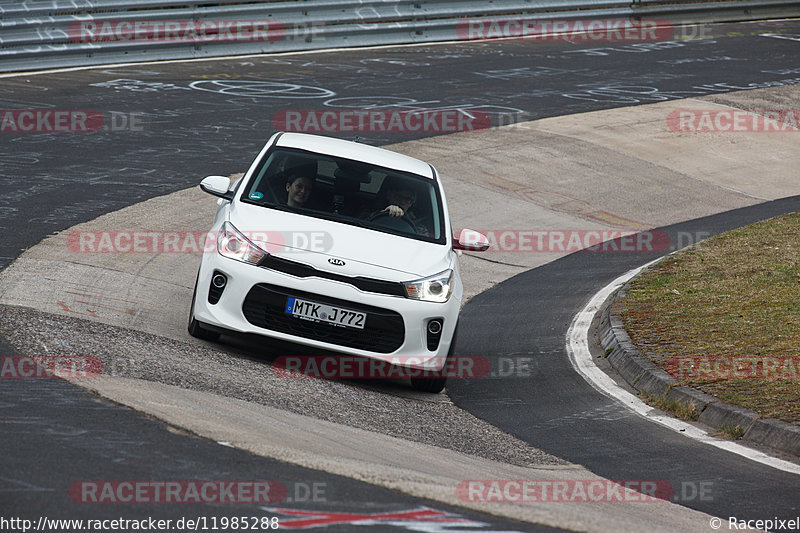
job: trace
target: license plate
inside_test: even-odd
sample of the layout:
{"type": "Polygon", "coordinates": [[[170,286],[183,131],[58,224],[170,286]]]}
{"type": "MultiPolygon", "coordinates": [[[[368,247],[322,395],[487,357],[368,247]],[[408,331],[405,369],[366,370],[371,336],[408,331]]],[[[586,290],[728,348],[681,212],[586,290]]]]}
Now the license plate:
{"type": "Polygon", "coordinates": [[[289,297],[285,309],[286,313],[298,318],[359,329],[363,329],[366,319],[366,313],[354,311],[338,307],[321,304],[293,297],[289,297]]]}

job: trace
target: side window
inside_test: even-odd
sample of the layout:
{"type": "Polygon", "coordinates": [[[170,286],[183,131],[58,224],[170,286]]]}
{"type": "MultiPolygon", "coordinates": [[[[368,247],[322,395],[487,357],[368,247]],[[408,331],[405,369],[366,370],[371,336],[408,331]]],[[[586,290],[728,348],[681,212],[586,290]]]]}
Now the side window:
{"type": "Polygon", "coordinates": [[[317,172],[318,163],[317,159],[311,156],[275,150],[269,157],[252,181],[247,191],[246,198],[260,203],[274,205],[286,205],[289,201],[287,183],[299,177],[305,178],[305,187],[312,191],[317,178],[317,172]]]}

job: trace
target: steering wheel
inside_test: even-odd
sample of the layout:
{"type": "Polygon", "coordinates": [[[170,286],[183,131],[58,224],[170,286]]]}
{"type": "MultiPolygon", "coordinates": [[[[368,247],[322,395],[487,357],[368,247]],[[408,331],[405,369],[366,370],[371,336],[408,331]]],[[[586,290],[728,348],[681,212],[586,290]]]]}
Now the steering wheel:
{"type": "Polygon", "coordinates": [[[429,231],[433,231],[430,229],[434,226],[432,224],[433,216],[425,216],[423,217],[419,217],[415,219],[414,224],[416,228],[422,227],[429,231]]]}
{"type": "Polygon", "coordinates": [[[377,225],[388,228],[406,232],[416,234],[416,228],[414,223],[405,212],[402,217],[395,217],[390,215],[388,211],[381,211],[374,214],[367,219],[368,221],[372,222],[380,220],[377,225]]]}

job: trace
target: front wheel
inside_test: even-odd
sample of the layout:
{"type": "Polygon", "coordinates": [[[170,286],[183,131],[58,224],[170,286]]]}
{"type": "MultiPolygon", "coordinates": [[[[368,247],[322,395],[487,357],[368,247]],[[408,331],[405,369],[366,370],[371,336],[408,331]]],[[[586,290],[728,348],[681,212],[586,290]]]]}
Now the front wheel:
{"type": "Polygon", "coordinates": [[[196,281],[189,316],[188,327],[188,331],[191,336],[204,340],[213,342],[218,340],[220,336],[220,333],[204,328],[202,323],[198,321],[194,318],[194,310],[197,291],[197,285],[199,281],[199,271],[198,274],[198,278],[196,281]]]}
{"type": "Polygon", "coordinates": [[[414,389],[422,392],[433,393],[440,393],[445,387],[447,379],[446,375],[442,376],[432,377],[411,377],[411,384],[414,389]]]}

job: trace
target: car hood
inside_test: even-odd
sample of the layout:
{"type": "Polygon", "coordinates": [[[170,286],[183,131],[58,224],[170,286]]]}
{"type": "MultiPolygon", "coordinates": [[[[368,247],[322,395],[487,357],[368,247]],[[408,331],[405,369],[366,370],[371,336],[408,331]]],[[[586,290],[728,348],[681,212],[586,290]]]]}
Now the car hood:
{"type": "Polygon", "coordinates": [[[332,221],[274,209],[240,203],[229,214],[229,222],[255,244],[274,256],[312,266],[320,270],[353,277],[360,276],[391,281],[408,281],[436,274],[451,267],[454,253],[450,246],[426,242],[332,221]]]}

